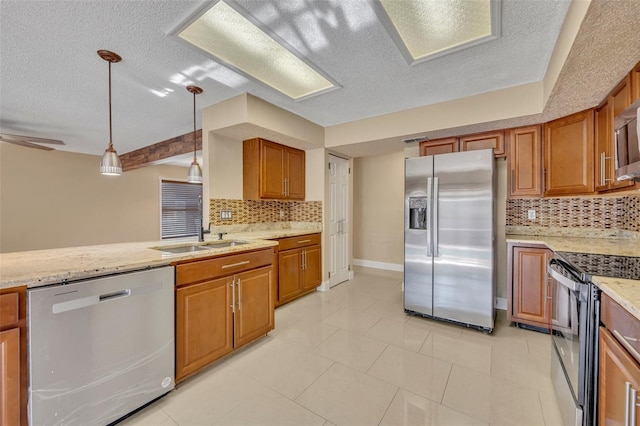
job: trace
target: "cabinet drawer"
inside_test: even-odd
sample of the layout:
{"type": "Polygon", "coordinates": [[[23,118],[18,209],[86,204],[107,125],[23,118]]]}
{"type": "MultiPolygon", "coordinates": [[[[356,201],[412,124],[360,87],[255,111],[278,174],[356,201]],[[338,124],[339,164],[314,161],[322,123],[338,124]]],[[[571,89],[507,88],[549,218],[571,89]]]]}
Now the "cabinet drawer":
{"type": "Polygon", "coordinates": [[[18,322],[19,318],[19,293],[9,293],[0,295],[0,326],[10,325],[18,322]]]}
{"type": "Polygon", "coordinates": [[[263,266],[272,264],[273,260],[273,249],[267,249],[254,252],[233,255],[176,265],[176,285],[178,286],[210,279],[217,277],[229,275],[263,266]]]}
{"type": "Polygon", "coordinates": [[[619,340],[623,339],[626,342],[620,342],[626,347],[632,347],[636,352],[629,351],[640,364],[640,323],[637,319],[604,293],[602,293],[601,304],[601,322],[605,324],[606,328],[619,340]]]}
{"type": "Polygon", "coordinates": [[[279,241],[279,251],[297,248],[304,247],[312,245],[320,244],[321,238],[319,233],[314,233],[316,234],[311,234],[292,237],[281,239],[279,241]]]}

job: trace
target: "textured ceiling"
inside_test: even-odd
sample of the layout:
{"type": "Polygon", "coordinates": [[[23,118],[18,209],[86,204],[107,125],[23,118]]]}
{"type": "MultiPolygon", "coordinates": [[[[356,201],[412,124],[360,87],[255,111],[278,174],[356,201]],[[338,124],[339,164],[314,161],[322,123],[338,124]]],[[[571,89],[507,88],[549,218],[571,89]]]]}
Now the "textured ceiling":
{"type": "Polygon", "coordinates": [[[342,89],[298,102],[243,77],[219,65],[212,59],[166,34],[204,5],[203,1],[57,1],[27,1],[1,0],[0,5],[0,126],[1,132],[65,140],[67,150],[100,155],[108,143],[107,64],[94,53],[101,48],[121,54],[123,61],[113,65],[113,143],[120,154],[188,132],[192,129],[192,97],[183,86],[196,83],[205,90],[198,98],[198,109],[247,92],[323,126],[327,126],[542,80],[569,4],[569,0],[502,0],[502,38],[417,65],[409,66],[381,24],[368,1],[312,0],[241,0],[239,4],[340,84],[342,89]]]}

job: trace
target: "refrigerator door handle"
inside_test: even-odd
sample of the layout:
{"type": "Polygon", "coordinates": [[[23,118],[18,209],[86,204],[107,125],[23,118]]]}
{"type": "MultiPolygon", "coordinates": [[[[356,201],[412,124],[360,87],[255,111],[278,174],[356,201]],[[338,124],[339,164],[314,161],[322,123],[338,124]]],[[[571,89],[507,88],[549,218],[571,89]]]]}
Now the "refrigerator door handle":
{"type": "Polygon", "coordinates": [[[432,241],[431,237],[432,233],[432,218],[431,214],[432,192],[432,179],[430,176],[427,180],[427,205],[426,209],[427,237],[427,256],[431,257],[433,255],[432,250],[432,241]]]}
{"type": "Polygon", "coordinates": [[[439,193],[439,178],[434,176],[433,181],[434,193],[433,200],[433,216],[432,225],[433,237],[433,256],[438,258],[439,254],[439,247],[438,236],[439,232],[438,215],[439,193]]]}

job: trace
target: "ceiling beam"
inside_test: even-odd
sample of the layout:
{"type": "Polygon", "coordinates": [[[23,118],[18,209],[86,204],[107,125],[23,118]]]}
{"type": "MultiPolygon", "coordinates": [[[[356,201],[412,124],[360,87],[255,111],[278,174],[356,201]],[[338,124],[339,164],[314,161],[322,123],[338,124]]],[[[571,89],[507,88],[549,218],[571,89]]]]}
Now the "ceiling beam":
{"type": "MultiPolygon", "coordinates": [[[[176,156],[192,153],[194,149],[193,138],[193,131],[189,133],[179,136],[151,145],[120,155],[123,171],[128,171],[147,166],[153,165],[176,156]]],[[[196,151],[202,150],[202,129],[196,130],[196,151]]]]}

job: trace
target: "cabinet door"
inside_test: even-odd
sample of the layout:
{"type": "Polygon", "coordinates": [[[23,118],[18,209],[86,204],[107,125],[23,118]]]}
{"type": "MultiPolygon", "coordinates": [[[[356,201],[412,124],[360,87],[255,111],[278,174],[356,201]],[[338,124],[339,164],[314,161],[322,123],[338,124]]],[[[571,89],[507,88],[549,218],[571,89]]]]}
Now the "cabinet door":
{"type": "Polygon", "coordinates": [[[542,185],[542,161],[541,130],[540,126],[532,126],[530,127],[514,129],[510,130],[509,143],[508,169],[509,173],[508,179],[509,185],[509,196],[514,198],[523,197],[541,197],[543,192],[542,185]]]}
{"type": "Polygon", "coordinates": [[[548,249],[527,247],[513,247],[513,270],[512,309],[511,316],[514,321],[520,321],[541,327],[549,327],[550,321],[550,304],[547,274],[547,264],[552,254],[548,249]]]}
{"type": "Polygon", "coordinates": [[[595,160],[595,187],[596,191],[601,191],[608,190],[610,185],[611,179],[608,168],[613,169],[613,124],[612,120],[613,116],[612,111],[611,104],[608,99],[595,109],[595,152],[596,156],[595,160]]]}
{"type": "Polygon", "coordinates": [[[640,61],[633,69],[630,74],[631,80],[631,89],[632,95],[631,99],[632,103],[639,99],[640,99],[640,61]]]}
{"type": "Polygon", "coordinates": [[[550,122],[545,124],[544,156],[545,162],[545,196],[594,193],[594,110],[588,110],[550,122]]]}
{"type": "MultiPolygon", "coordinates": [[[[599,339],[599,387],[598,404],[599,418],[598,425],[625,425],[625,414],[627,414],[627,402],[630,396],[627,392],[627,383],[640,394],[640,367],[606,328],[600,326],[599,339]]],[[[628,409],[636,411],[636,419],[640,418],[636,401],[630,402],[628,409]]]]}
{"type": "Polygon", "coordinates": [[[494,132],[471,135],[460,137],[460,151],[467,151],[487,149],[493,148],[494,152],[495,158],[505,157],[506,155],[505,149],[504,132],[498,131],[499,132],[494,132]]]}
{"type": "Polygon", "coordinates": [[[283,303],[292,299],[301,293],[301,249],[279,251],[279,263],[278,267],[279,271],[279,277],[278,298],[280,303],[283,303]]]}
{"type": "Polygon", "coordinates": [[[274,328],[274,304],[272,290],[272,267],[265,267],[235,275],[235,290],[236,294],[235,301],[236,305],[234,317],[234,347],[237,348],[253,340],[257,337],[265,334],[274,328]]]}
{"type": "Polygon", "coordinates": [[[445,138],[447,139],[432,140],[428,141],[420,142],[419,146],[420,152],[420,156],[424,156],[435,155],[446,153],[457,152],[459,151],[459,144],[457,138],[445,138]]]}
{"type": "Polygon", "coordinates": [[[0,332],[0,425],[7,426],[20,425],[20,380],[20,328],[15,328],[0,332]]]}
{"type": "Polygon", "coordinates": [[[305,200],[305,152],[297,149],[287,149],[286,152],[286,198],[297,200],[305,200]]]}
{"type": "Polygon", "coordinates": [[[317,287],[321,284],[321,254],[320,245],[312,246],[302,249],[303,257],[302,284],[302,291],[305,291],[313,289],[317,287]]]}
{"type": "Polygon", "coordinates": [[[228,353],[233,349],[233,338],[232,293],[232,277],[227,277],[179,288],[176,292],[176,382],[228,353]]]}
{"type": "Polygon", "coordinates": [[[616,117],[632,104],[632,90],[631,73],[611,92],[610,100],[612,111],[610,133],[610,142],[609,159],[606,160],[605,169],[609,184],[608,189],[615,189],[633,186],[635,182],[632,180],[627,180],[617,181],[615,178],[615,164],[614,155],[615,153],[613,133],[614,132],[613,123],[614,118],[616,117]]]}
{"type": "Polygon", "coordinates": [[[260,198],[271,198],[282,199],[285,195],[285,153],[285,147],[281,145],[260,139],[260,145],[261,155],[260,159],[261,163],[260,178],[260,198]]]}

